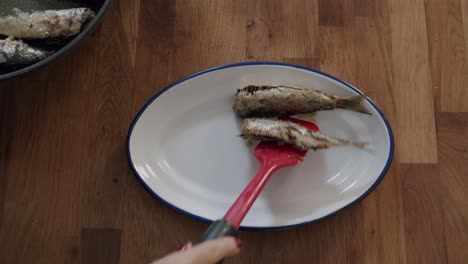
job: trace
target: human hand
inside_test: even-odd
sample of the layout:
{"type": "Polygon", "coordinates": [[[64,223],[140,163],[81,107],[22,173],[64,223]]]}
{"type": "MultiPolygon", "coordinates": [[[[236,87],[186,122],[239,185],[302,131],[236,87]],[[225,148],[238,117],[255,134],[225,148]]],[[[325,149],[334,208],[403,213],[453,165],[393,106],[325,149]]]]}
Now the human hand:
{"type": "Polygon", "coordinates": [[[237,255],[240,251],[241,243],[239,239],[231,237],[225,237],[211,240],[192,246],[191,242],[186,244],[177,251],[153,262],[150,264],[214,264],[226,257],[237,255]]]}

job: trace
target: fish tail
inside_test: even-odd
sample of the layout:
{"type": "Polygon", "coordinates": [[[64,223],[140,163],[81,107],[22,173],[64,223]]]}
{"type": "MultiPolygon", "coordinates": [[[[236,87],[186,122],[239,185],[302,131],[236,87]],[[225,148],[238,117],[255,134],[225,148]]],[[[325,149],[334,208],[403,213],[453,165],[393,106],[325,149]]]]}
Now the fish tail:
{"type": "Polygon", "coordinates": [[[352,146],[359,148],[366,148],[369,144],[366,142],[351,142],[352,146]]]}
{"type": "Polygon", "coordinates": [[[335,141],[336,139],[336,142],[334,142],[334,145],[346,145],[351,146],[362,149],[366,148],[369,144],[368,142],[358,142],[345,139],[334,138],[335,141]]]}
{"type": "Polygon", "coordinates": [[[372,115],[362,104],[366,97],[365,95],[356,95],[358,96],[354,96],[347,98],[342,98],[337,100],[336,104],[336,108],[346,109],[348,110],[362,113],[372,115]]]}

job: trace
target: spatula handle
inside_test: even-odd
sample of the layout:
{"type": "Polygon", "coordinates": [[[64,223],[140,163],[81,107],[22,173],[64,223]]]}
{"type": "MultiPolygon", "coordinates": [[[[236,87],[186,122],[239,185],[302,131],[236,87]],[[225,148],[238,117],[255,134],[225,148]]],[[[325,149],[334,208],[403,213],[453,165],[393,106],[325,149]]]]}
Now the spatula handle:
{"type": "Polygon", "coordinates": [[[261,160],[261,166],[255,177],[254,177],[232,205],[223,218],[231,223],[234,227],[238,228],[244,218],[259,195],[271,176],[279,167],[274,163],[266,160],[261,160]]]}
{"type": "MultiPolygon", "coordinates": [[[[221,219],[212,223],[205,232],[197,243],[200,243],[205,241],[223,237],[227,236],[231,236],[236,237],[237,235],[237,230],[232,224],[227,221],[223,219],[221,219]]],[[[216,263],[219,264],[223,263],[223,260],[220,261],[216,263]]]]}
{"type": "Polygon", "coordinates": [[[214,222],[210,225],[206,231],[202,236],[198,242],[199,243],[205,241],[214,239],[227,236],[231,236],[236,237],[237,235],[237,230],[232,224],[227,221],[223,219],[221,219],[214,222]]]}

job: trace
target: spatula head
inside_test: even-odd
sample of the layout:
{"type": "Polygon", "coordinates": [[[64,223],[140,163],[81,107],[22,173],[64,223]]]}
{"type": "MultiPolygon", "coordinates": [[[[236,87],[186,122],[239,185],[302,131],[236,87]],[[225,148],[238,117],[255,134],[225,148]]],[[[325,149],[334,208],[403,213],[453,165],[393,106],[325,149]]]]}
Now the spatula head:
{"type": "MultiPolygon", "coordinates": [[[[270,141],[262,141],[255,147],[254,152],[255,157],[261,162],[268,162],[275,165],[279,167],[293,166],[301,162],[306,155],[307,151],[298,150],[290,146],[284,145],[280,145],[276,142],[270,141]]],[[[318,126],[310,122],[305,121],[289,117],[283,117],[278,119],[293,122],[303,126],[310,130],[315,131],[319,130],[318,126]]]]}

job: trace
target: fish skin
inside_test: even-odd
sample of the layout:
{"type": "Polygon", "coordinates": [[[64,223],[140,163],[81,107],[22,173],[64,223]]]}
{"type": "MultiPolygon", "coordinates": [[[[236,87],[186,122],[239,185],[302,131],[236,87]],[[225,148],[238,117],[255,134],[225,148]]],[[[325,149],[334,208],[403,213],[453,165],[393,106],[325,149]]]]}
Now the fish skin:
{"type": "Polygon", "coordinates": [[[71,9],[38,11],[36,11],[31,13],[23,12],[17,9],[14,10],[15,15],[0,17],[0,35],[11,36],[23,39],[37,39],[69,37],[78,34],[81,30],[82,25],[87,21],[95,16],[94,12],[88,8],[73,8],[71,9]]]}
{"type": "Polygon", "coordinates": [[[326,93],[322,91],[318,91],[306,88],[301,88],[286,86],[277,86],[267,85],[261,86],[250,85],[237,90],[233,110],[242,117],[268,117],[285,116],[310,113],[322,110],[331,110],[339,108],[363,113],[370,114],[361,104],[366,97],[363,95],[354,96],[349,98],[343,98],[326,93]]]}
{"type": "Polygon", "coordinates": [[[20,66],[26,66],[37,62],[45,58],[53,52],[37,48],[31,46],[25,43],[21,40],[17,40],[12,37],[7,37],[9,38],[0,41],[0,68],[4,68],[20,66]]]}
{"type": "Polygon", "coordinates": [[[245,118],[242,124],[242,137],[246,139],[257,139],[262,140],[275,141],[289,145],[299,150],[306,150],[311,149],[315,150],[319,149],[323,149],[335,146],[345,146],[347,145],[361,148],[365,147],[366,143],[360,142],[354,142],[349,140],[329,137],[318,132],[312,131],[298,124],[288,121],[260,118],[245,118]]]}

